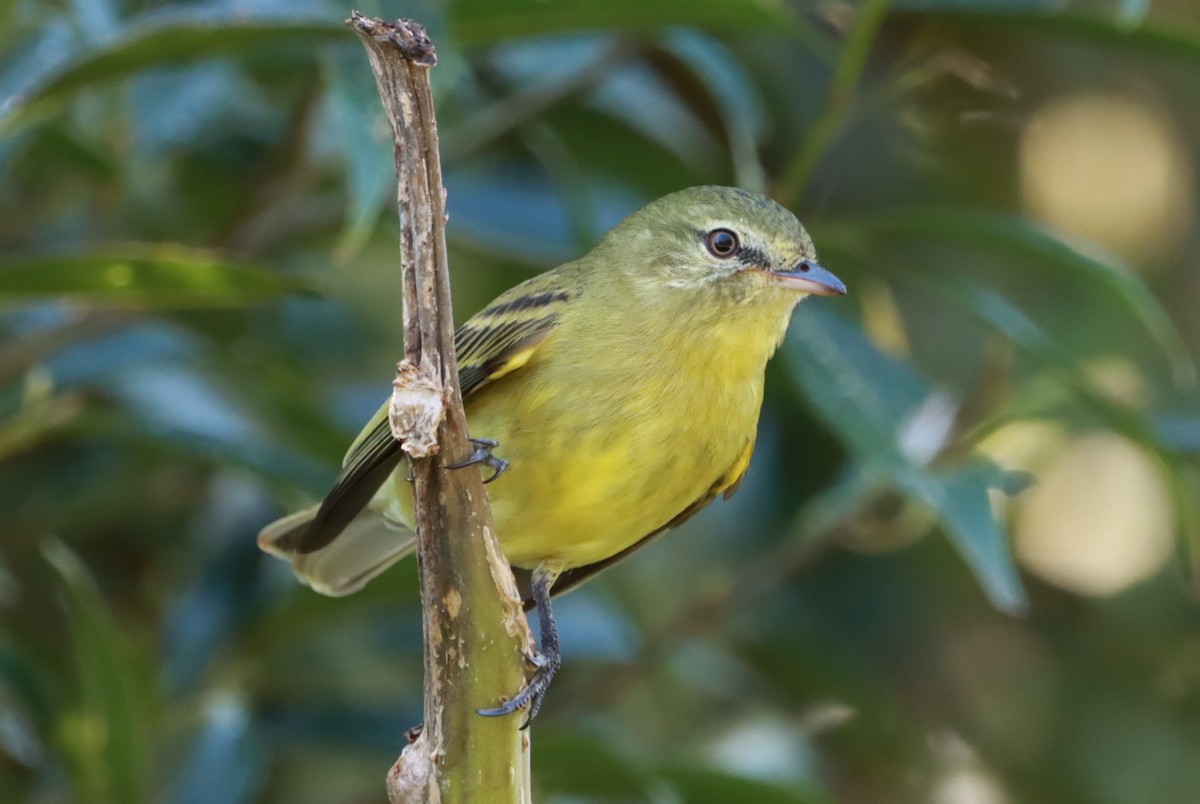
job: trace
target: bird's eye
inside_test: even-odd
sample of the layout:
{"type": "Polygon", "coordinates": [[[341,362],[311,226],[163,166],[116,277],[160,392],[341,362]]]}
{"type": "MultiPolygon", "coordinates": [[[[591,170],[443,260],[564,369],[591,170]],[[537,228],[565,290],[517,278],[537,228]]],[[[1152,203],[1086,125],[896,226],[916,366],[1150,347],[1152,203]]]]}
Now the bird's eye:
{"type": "Polygon", "coordinates": [[[708,251],[714,256],[721,258],[727,258],[735,254],[739,248],[739,241],[737,235],[728,229],[716,229],[706,235],[705,242],[708,251]]]}

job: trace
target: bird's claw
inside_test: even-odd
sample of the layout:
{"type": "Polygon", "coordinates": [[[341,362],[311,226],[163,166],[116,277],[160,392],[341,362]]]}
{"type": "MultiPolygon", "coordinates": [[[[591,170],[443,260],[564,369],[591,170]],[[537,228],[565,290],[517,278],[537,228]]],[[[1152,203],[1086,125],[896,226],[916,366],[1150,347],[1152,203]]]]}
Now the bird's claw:
{"type": "Polygon", "coordinates": [[[548,688],[558,668],[557,664],[541,654],[524,654],[524,658],[537,669],[525,687],[516,695],[498,707],[476,710],[479,715],[491,717],[507,716],[514,713],[528,705],[529,709],[525,720],[520,727],[521,731],[527,729],[540,710],[544,694],[548,688]]]}
{"type": "Polygon", "coordinates": [[[499,445],[496,440],[471,438],[471,442],[475,448],[471,456],[461,462],[447,465],[448,469],[457,469],[478,464],[485,465],[493,470],[493,474],[482,481],[486,484],[490,483],[503,474],[510,466],[509,462],[494,455],[492,450],[499,445]]]}
{"type": "Polygon", "coordinates": [[[500,707],[476,710],[480,715],[494,717],[509,715],[528,705],[528,714],[519,729],[526,730],[541,708],[544,696],[561,664],[562,659],[557,630],[551,608],[551,589],[560,572],[555,565],[539,565],[534,571],[531,584],[531,589],[539,618],[540,632],[540,650],[522,650],[521,655],[533,671],[526,686],[511,699],[506,701],[500,707]]]}

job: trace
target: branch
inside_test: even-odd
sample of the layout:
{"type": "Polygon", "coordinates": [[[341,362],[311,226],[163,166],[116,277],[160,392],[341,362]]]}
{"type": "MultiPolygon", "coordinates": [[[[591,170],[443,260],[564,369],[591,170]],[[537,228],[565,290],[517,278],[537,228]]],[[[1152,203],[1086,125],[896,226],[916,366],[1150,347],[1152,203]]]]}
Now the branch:
{"type": "Polygon", "coordinates": [[[484,718],[475,713],[519,692],[525,682],[522,652],[532,652],[532,641],[508,563],[500,550],[479,470],[447,470],[445,456],[464,458],[470,453],[456,365],[444,225],[444,194],[428,68],[436,65],[436,52],[423,27],[406,19],[392,23],[366,19],[355,11],[348,22],[363,42],[394,134],[401,240],[405,357],[399,366],[390,420],[412,462],[424,625],[425,671],[424,727],[399,758],[387,778],[391,802],[529,802],[529,733],[519,731],[520,717],[484,718]]]}

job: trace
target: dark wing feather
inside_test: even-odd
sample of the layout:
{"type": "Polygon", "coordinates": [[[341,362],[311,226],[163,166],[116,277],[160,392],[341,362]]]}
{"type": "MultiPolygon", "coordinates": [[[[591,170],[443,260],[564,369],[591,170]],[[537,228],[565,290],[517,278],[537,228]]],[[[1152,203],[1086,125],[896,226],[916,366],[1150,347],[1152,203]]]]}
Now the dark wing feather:
{"type": "MultiPolygon", "coordinates": [[[[534,278],[508,291],[458,329],[455,336],[455,347],[462,395],[465,400],[490,382],[521,367],[558,323],[562,304],[569,300],[568,293],[554,288],[555,274],[551,272],[534,278]]],[[[400,443],[393,438],[385,407],[375,417],[368,430],[352,448],[334,485],[308,527],[286,534],[276,542],[277,549],[300,554],[311,553],[329,545],[366,505],[404,458],[400,443]]]]}
{"type": "Polygon", "coordinates": [[[405,455],[392,435],[387,417],[383,415],[381,424],[377,424],[358,444],[353,454],[353,460],[346,463],[332,489],[322,502],[315,517],[306,527],[286,533],[275,542],[276,548],[288,553],[303,554],[312,553],[329,545],[366,506],[405,455]]]}
{"type": "Polygon", "coordinates": [[[538,317],[523,320],[498,322],[486,316],[486,310],[457,330],[455,342],[459,365],[458,375],[462,394],[465,399],[488,383],[522,366],[558,322],[558,313],[550,312],[538,317]]]}

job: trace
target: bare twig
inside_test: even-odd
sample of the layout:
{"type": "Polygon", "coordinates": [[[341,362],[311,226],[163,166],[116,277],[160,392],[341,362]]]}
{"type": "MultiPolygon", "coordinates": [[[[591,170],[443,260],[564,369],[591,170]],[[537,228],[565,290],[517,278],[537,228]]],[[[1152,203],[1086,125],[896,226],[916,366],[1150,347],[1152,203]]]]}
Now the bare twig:
{"type": "Polygon", "coordinates": [[[522,652],[532,652],[532,642],[509,566],[500,551],[480,474],[476,469],[447,471],[446,462],[469,454],[466,423],[457,376],[444,227],[444,197],[428,68],[436,64],[436,53],[422,26],[406,19],[390,24],[354,13],[348,23],[363,40],[395,138],[404,294],[405,358],[399,367],[391,421],[411,449],[425,635],[425,725],[388,774],[388,789],[391,802],[520,802],[529,800],[528,733],[517,730],[521,718],[483,718],[475,712],[517,692],[524,683],[522,652]],[[436,437],[428,443],[429,428],[436,427],[436,437]],[[406,406],[415,399],[421,410],[406,406]]]}

